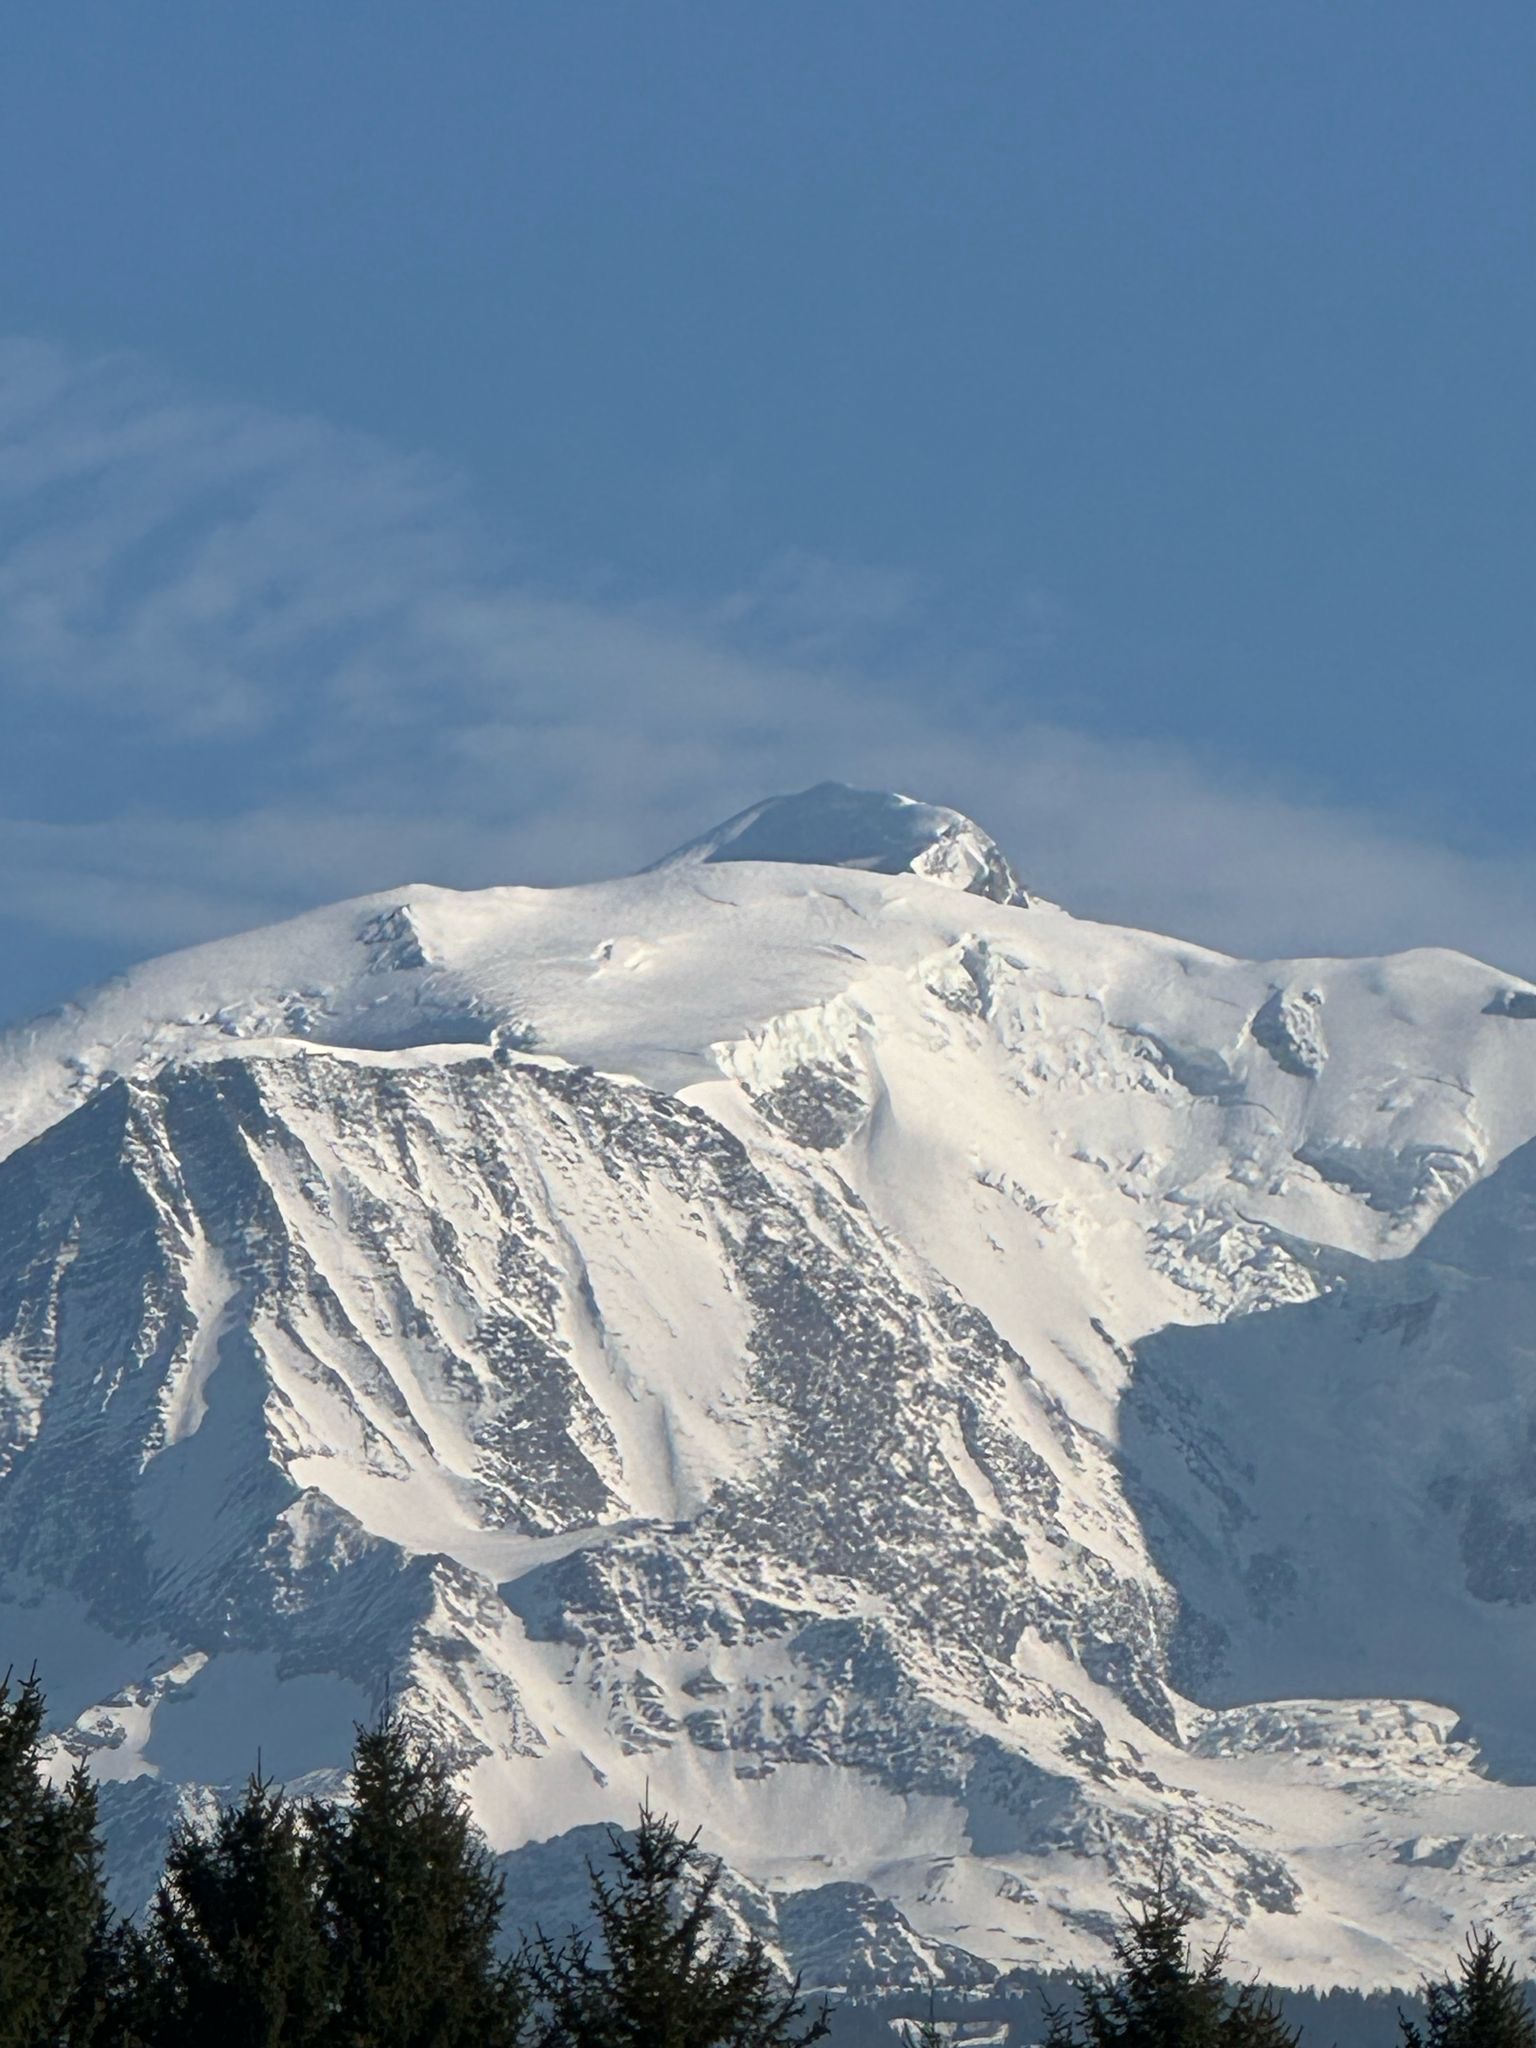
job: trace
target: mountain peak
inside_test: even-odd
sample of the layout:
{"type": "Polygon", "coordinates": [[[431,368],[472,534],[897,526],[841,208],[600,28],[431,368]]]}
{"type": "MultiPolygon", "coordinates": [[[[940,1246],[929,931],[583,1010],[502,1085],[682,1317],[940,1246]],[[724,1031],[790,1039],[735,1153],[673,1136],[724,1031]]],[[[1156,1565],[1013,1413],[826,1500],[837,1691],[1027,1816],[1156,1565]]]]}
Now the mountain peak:
{"type": "Polygon", "coordinates": [[[894,792],[865,790],[829,780],[802,791],[769,798],[746,809],[654,863],[655,868],[740,861],[836,866],[886,874],[911,873],[1004,904],[1028,907],[1029,898],[1010,862],[988,833],[961,812],[894,792]]]}

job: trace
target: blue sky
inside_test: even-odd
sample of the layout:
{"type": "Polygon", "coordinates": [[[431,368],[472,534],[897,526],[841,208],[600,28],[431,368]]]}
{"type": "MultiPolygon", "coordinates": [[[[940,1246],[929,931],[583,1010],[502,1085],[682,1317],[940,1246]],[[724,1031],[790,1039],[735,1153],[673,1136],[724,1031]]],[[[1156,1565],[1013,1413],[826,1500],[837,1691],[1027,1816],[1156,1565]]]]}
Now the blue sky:
{"type": "Polygon", "coordinates": [[[1076,907],[1262,952],[1452,942],[1536,974],[1532,561],[1536,561],[1536,14],[1525,2],[1208,4],[606,0],[53,5],[7,17],[0,108],[0,1017],[18,1015],[142,954],[374,885],[576,879],[634,864],[762,793],[827,776],[900,785],[980,814],[1039,887],[1076,907]]]}

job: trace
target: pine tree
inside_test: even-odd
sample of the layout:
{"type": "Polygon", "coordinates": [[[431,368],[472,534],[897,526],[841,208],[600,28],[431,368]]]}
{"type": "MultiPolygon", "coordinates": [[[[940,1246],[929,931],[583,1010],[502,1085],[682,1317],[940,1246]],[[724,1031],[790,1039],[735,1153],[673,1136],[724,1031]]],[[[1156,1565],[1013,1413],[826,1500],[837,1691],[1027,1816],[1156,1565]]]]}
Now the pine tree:
{"type": "Polygon", "coordinates": [[[524,2008],[520,1975],[496,1953],[502,1888],[482,1839],[441,1763],[395,1713],[387,1712],[374,1728],[359,1731],[351,1768],[351,1805],[311,1809],[336,2010],[327,2039],[330,2048],[513,2048],[521,2033],[524,2008]]]}
{"type": "Polygon", "coordinates": [[[1423,2029],[1406,2018],[1399,2019],[1404,2048],[1536,2048],[1536,2028],[1524,1990],[1510,1962],[1499,1959],[1499,1944],[1491,1929],[1470,1933],[1458,1966],[1458,1979],[1426,1983],[1424,1993],[1428,2015],[1423,2029]]]}
{"type": "Polygon", "coordinates": [[[558,1947],[541,1934],[526,1955],[527,1972],[541,2006],[540,2048],[804,2048],[829,2032],[826,2008],[809,2020],[796,1984],[785,1989],[756,1938],[742,1943],[717,1925],[720,1864],[699,1853],[696,1836],[683,1838],[672,1823],[646,1806],[632,1841],[611,1833],[614,1874],[590,1868],[591,1897],[601,1941],[600,1957],[591,1942],[574,1935],[558,1947]]]}
{"type": "Polygon", "coordinates": [[[103,1890],[95,1789],[81,1765],[62,1789],[48,1784],[41,1773],[44,1694],[35,1672],[14,1691],[9,1673],[0,1682],[0,2048],[41,2048],[82,2038],[83,2012],[78,2008],[94,1960],[104,1955],[109,1918],[103,1890]]]}
{"type": "Polygon", "coordinates": [[[188,2048],[215,2041],[222,2048],[309,2048],[323,2039],[328,2018],[329,1985],[320,1911],[317,1846],[296,1808],[257,1772],[239,1803],[222,1809],[210,1831],[183,1824],[172,1838],[142,1957],[153,1979],[149,2015],[140,2022],[158,2048],[188,2048]]]}

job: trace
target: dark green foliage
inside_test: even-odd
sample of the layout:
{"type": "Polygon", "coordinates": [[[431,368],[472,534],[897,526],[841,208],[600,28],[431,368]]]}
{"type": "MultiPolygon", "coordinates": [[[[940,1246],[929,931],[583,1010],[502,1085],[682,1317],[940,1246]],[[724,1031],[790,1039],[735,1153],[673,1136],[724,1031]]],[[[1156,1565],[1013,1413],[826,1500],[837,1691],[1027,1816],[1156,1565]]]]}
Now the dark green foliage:
{"type": "Polygon", "coordinates": [[[497,1955],[501,1891],[486,1850],[443,1768],[394,1715],[358,1735],[349,1806],[317,1802],[299,1810],[257,1775],[238,1804],[222,1810],[211,1830],[184,1826],[173,1836],[161,1886],[144,1929],[106,1929],[91,2031],[80,2035],[79,2048],[457,2048],[513,2048],[519,2037],[523,2005],[516,1970],[497,1955]]]}
{"type": "Polygon", "coordinates": [[[1076,2048],[1076,2036],[1071,2016],[1063,2005],[1047,2004],[1044,2012],[1045,2032],[1042,2038],[1043,2048],[1076,2048]]]}
{"type": "Polygon", "coordinates": [[[1221,2039],[1227,2048],[1295,2048],[1301,2031],[1285,2019],[1277,1996],[1272,1990],[1248,1984],[1236,1993],[1224,2019],[1221,2039]]]}
{"type": "Polygon", "coordinates": [[[1223,2040],[1221,2028],[1227,2004],[1223,1950],[1219,1946],[1196,1965],[1185,1935],[1193,1913],[1176,1899],[1161,1873],[1149,1903],[1130,1913],[1115,1943],[1115,1973],[1084,1982],[1080,1991],[1080,2034],[1094,2048],[1212,2048],[1223,2040]]]}
{"type": "Polygon", "coordinates": [[[334,2010],[326,2048],[511,2048],[520,2036],[523,2007],[518,1972],[497,1955],[501,1891],[490,1856],[443,1765],[397,1715],[386,1715],[376,1727],[359,1733],[353,1760],[350,1807],[317,1804],[310,1809],[334,2010]]]}
{"type": "Polygon", "coordinates": [[[140,2022],[158,2048],[189,2048],[205,2041],[226,2048],[310,2048],[324,2039],[328,2015],[328,1969],[321,1924],[316,1845],[299,1814],[269,1782],[254,1776],[240,1802],[221,1811],[211,1831],[183,1825],[172,1838],[143,1953],[128,1960],[130,1968],[148,1961],[154,1982],[149,2011],[140,2022]]]}
{"type": "Polygon", "coordinates": [[[98,1940],[94,1943],[81,1988],[77,1993],[66,2038],[69,2048],[156,2048],[155,2023],[164,2010],[164,1989],[155,1944],[145,1932],[124,1921],[104,1919],[98,1940]]]}
{"type": "Polygon", "coordinates": [[[94,1978],[105,1957],[108,1921],[100,1874],[101,1858],[94,1787],[81,1767],[62,1789],[49,1786],[40,1775],[44,1698],[35,1674],[13,1689],[9,1674],[0,1683],[0,2048],[42,2048],[89,2040],[100,1989],[94,1978]]]}
{"type": "Polygon", "coordinates": [[[1286,2024],[1271,1993],[1250,1985],[1233,1989],[1226,1981],[1224,1941],[1196,1961],[1187,1937],[1194,1910],[1176,1896],[1166,1870],[1160,1869],[1151,1898],[1141,1907],[1129,1912],[1115,1943],[1115,1970],[1079,1983],[1076,2021],[1058,2007],[1048,2013],[1048,2048],[1295,2048],[1296,2030],[1286,2024]]]}
{"type": "Polygon", "coordinates": [[[644,1807],[633,1840],[612,1835],[614,1872],[591,1871],[592,1901],[601,1937],[601,1957],[589,1942],[574,1936],[558,1947],[541,1934],[526,1954],[526,1969],[540,2005],[539,2048],[791,2048],[817,2041],[828,2031],[825,2012],[808,2020],[796,1986],[784,1989],[758,1941],[740,1942],[718,1924],[719,1865],[698,1852],[696,1837],[683,1838],[669,1820],[644,1807]]]}
{"type": "Polygon", "coordinates": [[[1399,2024],[1405,2048],[1536,2048],[1536,2027],[1524,1989],[1511,1964],[1499,1958],[1499,1944],[1491,1929],[1470,1934],[1455,1978],[1424,1985],[1427,2014],[1423,2027],[1404,2017],[1399,2024]]]}
{"type": "Polygon", "coordinates": [[[517,1970],[498,1955],[501,1888],[487,1851],[443,1768],[394,1715],[357,1736],[349,1805],[294,1806],[258,1775],[209,1830],[181,1826],[171,1840],[161,1886],[142,1929],[112,1921],[101,1886],[94,1789],[82,1770],[56,1791],[38,1775],[44,1699],[34,1678],[16,1692],[0,1681],[0,2048],[434,2048],[515,2048],[525,2007],[517,1970]]]}

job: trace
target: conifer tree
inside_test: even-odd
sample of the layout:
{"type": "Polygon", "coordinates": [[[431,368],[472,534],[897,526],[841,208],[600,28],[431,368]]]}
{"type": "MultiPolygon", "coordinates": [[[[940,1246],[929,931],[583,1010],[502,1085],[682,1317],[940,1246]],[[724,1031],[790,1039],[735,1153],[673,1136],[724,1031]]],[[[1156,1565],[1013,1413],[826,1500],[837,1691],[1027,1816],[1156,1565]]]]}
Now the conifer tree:
{"type": "Polygon", "coordinates": [[[150,1937],[133,1923],[104,1914],[97,1938],[93,1943],[82,1979],[73,1998],[63,2034],[64,2048],[157,2048],[157,2022],[164,2008],[158,1952],[150,1937]]]}
{"type": "Polygon", "coordinates": [[[103,1890],[95,1789],[81,1765],[63,1788],[52,1787],[41,1774],[44,1695],[35,1672],[16,1689],[8,1673],[0,1682],[0,2048],[41,2048],[79,2038],[83,2016],[79,2006],[94,1961],[104,1954],[109,1918],[103,1890]]]}
{"type": "Polygon", "coordinates": [[[1219,1944],[1197,1964],[1186,1936],[1193,1911],[1174,1895],[1166,1870],[1160,1867],[1152,1896],[1143,1906],[1129,1912],[1114,1945],[1115,1972],[1080,1986],[1080,2026],[1090,2048],[1219,2048],[1227,2001],[1224,1976],[1224,1945],[1219,1944]]]}
{"type": "Polygon", "coordinates": [[[520,2037],[524,2008],[519,1972],[496,1953],[502,1888],[482,1839],[441,1763],[396,1714],[387,1711],[375,1727],[358,1732],[351,1770],[351,1804],[311,1809],[335,2006],[327,2048],[512,2048],[520,2037]]]}
{"type": "Polygon", "coordinates": [[[1295,2048],[1299,2033],[1285,2022],[1272,1993],[1249,1984],[1233,1991],[1225,1980],[1225,1942],[1220,1942],[1197,1962],[1187,1936],[1195,1911],[1175,1894],[1166,1860],[1159,1866],[1152,1895],[1142,1907],[1129,1911],[1114,1944],[1115,1969],[1079,1983],[1076,2021],[1058,2007],[1048,2010],[1050,2048],[1295,2048]]]}
{"type": "Polygon", "coordinates": [[[1406,2017],[1399,2019],[1404,2048],[1536,2048],[1536,2028],[1523,1986],[1510,1963],[1500,1958],[1498,1940],[1490,1928],[1480,1933],[1473,1931],[1459,1960],[1457,1978],[1427,1983],[1424,1992],[1428,2015],[1423,2029],[1406,2017]]]}
{"type": "Polygon", "coordinates": [[[257,1772],[239,1803],[222,1809],[211,1831],[183,1824],[172,1838],[143,1953],[129,1964],[147,1962],[152,1981],[148,2013],[139,2022],[157,2048],[193,2048],[193,2044],[218,2043],[220,2048],[309,2048],[323,2040],[329,2016],[329,1981],[320,1910],[317,1845],[297,1809],[257,1772]]]}
{"type": "Polygon", "coordinates": [[[1248,1984],[1236,1993],[1222,2023],[1222,2048],[1296,2048],[1301,2030],[1286,2021],[1276,1995],[1272,1990],[1248,1984]]]}
{"type": "Polygon", "coordinates": [[[541,1933],[525,1957],[528,1975],[540,2005],[539,2048],[804,2048],[829,2032],[826,2008],[809,2020],[796,1984],[784,1988],[758,1940],[738,1941],[718,1924],[719,1865],[646,1805],[632,1841],[612,1832],[613,1874],[589,1867],[591,1897],[602,1949],[575,1934],[558,1947],[541,1933]]]}
{"type": "Polygon", "coordinates": [[[1044,2008],[1046,2031],[1043,2037],[1042,2048],[1078,2048],[1078,2036],[1071,2017],[1064,2006],[1047,2001],[1044,2008]]]}

